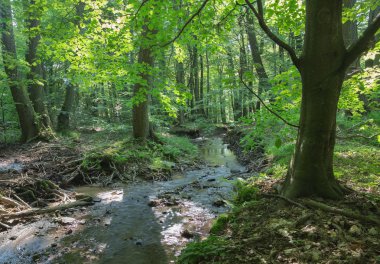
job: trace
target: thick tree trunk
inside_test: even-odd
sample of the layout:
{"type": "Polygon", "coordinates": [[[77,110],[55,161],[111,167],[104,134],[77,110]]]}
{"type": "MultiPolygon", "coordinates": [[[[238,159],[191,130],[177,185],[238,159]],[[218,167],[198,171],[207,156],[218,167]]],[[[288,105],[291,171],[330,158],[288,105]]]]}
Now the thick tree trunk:
{"type": "MultiPolygon", "coordinates": [[[[142,43],[142,45],[140,48],[138,56],[138,64],[147,66],[139,74],[141,79],[144,80],[145,84],[139,83],[135,83],[133,90],[134,100],[134,104],[132,113],[133,129],[133,138],[145,140],[149,137],[149,86],[151,83],[151,76],[150,72],[153,65],[153,58],[151,49],[146,43],[142,43]]],[[[145,24],[143,27],[143,37],[146,39],[148,35],[152,35],[152,30],[151,32],[145,24]]]]}
{"type": "Polygon", "coordinates": [[[12,23],[13,19],[12,20],[11,2],[8,0],[3,0],[0,6],[0,25],[2,45],[2,53],[5,71],[9,81],[9,85],[18,115],[21,129],[21,141],[25,142],[31,140],[39,135],[39,128],[35,118],[35,112],[25,89],[22,85],[21,82],[18,70],[17,61],[17,55],[12,23]]]}
{"type": "Polygon", "coordinates": [[[39,120],[41,125],[46,129],[51,128],[50,118],[47,107],[45,103],[45,93],[43,85],[41,84],[42,74],[42,68],[41,64],[38,59],[37,54],[37,49],[41,38],[39,32],[40,20],[40,16],[39,11],[40,7],[36,6],[35,0],[30,0],[26,10],[28,14],[27,24],[28,32],[28,47],[26,55],[26,60],[30,66],[30,71],[27,76],[28,80],[28,88],[29,96],[39,120]]]}
{"type": "Polygon", "coordinates": [[[307,18],[306,23],[306,31],[302,66],[301,70],[302,82],[302,102],[298,136],[294,155],[291,162],[282,193],[285,197],[317,196],[336,199],[342,197],[343,189],[334,178],[333,167],[333,154],[335,142],[336,116],[338,100],[344,76],[344,71],[342,67],[346,50],[343,41],[341,20],[342,6],[342,1],[334,0],[307,0],[306,5],[307,18]]]}

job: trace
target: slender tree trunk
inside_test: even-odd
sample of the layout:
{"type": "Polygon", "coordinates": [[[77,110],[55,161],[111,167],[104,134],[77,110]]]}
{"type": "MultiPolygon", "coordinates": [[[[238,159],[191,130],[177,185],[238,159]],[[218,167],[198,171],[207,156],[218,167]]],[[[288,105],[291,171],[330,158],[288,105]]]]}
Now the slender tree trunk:
{"type": "Polygon", "coordinates": [[[14,103],[15,103],[21,129],[21,141],[25,142],[31,140],[39,135],[39,128],[35,116],[35,112],[25,89],[22,84],[19,74],[17,63],[17,55],[12,23],[13,22],[11,4],[10,0],[3,0],[0,6],[0,25],[2,45],[2,53],[5,71],[9,81],[9,85],[14,103]]]}
{"type": "Polygon", "coordinates": [[[228,60],[228,64],[230,75],[231,80],[232,78],[232,86],[233,84],[232,91],[232,105],[233,111],[234,121],[237,121],[241,116],[242,109],[241,108],[241,102],[239,98],[239,88],[240,88],[237,83],[234,72],[235,72],[235,68],[234,63],[232,52],[228,47],[227,50],[228,60]]]}
{"type": "Polygon", "coordinates": [[[209,102],[211,101],[210,96],[210,91],[211,87],[210,80],[210,64],[209,59],[208,50],[206,50],[206,93],[207,91],[206,100],[206,115],[209,119],[210,112],[209,114],[210,110],[209,102]]]}
{"type": "Polygon", "coordinates": [[[300,123],[295,152],[291,162],[282,193],[287,197],[309,196],[313,195],[335,199],[343,196],[343,190],[334,177],[333,168],[333,154],[335,142],[336,116],[338,100],[344,76],[342,67],[346,50],[343,41],[341,20],[342,8],[342,1],[322,0],[306,0],[306,31],[301,72],[302,80],[302,99],[300,123]]]}
{"type": "MultiPolygon", "coordinates": [[[[183,62],[177,62],[176,60],[176,83],[178,87],[181,91],[183,91],[185,87],[185,73],[184,66],[183,62]]],[[[179,108],[178,121],[179,125],[182,125],[184,122],[184,106],[180,104],[179,108]]]]}
{"type": "MultiPolygon", "coordinates": [[[[76,89],[73,84],[69,81],[66,85],[65,90],[65,99],[60,112],[57,119],[57,130],[60,131],[70,129],[70,117],[73,113],[76,99],[75,98],[76,94],[76,89]]],[[[83,17],[84,12],[85,8],[85,3],[81,1],[79,1],[79,2],[76,6],[76,16],[74,20],[74,23],[80,31],[80,34],[83,34],[83,29],[80,25],[80,22],[83,17]]]]}
{"type": "MultiPolygon", "coordinates": [[[[344,23],[342,27],[343,36],[345,47],[348,48],[349,46],[357,41],[358,37],[357,21],[353,21],[349,20],[344,23]]],[[[359,58],[354,61],[354,63],[348,68],[348,73],[352,72],[360,68],[360,60],[359,58]]],[[[353,8],[356,2],[356,0],[344,0],[343,3],[343,7],[346,8],[353,8]]]]}
{"type": "MultiPolygon", "coordinates": [[[[268,77],[261,56],[255,31],[254,26],[254,21],[251,15],[247,14],[246,18],[247,24],[247,32],[249,44],[251,49],[251,53],[254,67],[256,72],[259,79],[258,88],[257,94],[261,97],[263,92],[264,91],[269,88],[268,77]]],[[[256,101],[256,110],[260,110],[260,101],[256,101]]]]}
{"type": "Polygon", "coordinates": [[[203,117],[205,116],[204,101],[204,66],[203,57],[202,53],[199,57],[200,65],[200,81],[199,85],[200,95],[200,113],[203,117]]]}
{"type": "MultiPolygon", "coordinates": [[[[377,52],[374,57],[375,58],[370,58],[365,61],[365,67],[372,67],[379,66],[380,64],[380,52],[377,52]]],[[[368,22],[368,24],[371,24],[377,15],[378,14],[380,13],[380,6],[376,6],[378,7],[373,10],[370,10],[368,22]]],[[[378,34],[373,37],[371,45],[372,47],[372,49],[375,45],[380,39],[380,35],[378,34]]]]}
{"type": "Polygon", "coordinates": [[[70,115],[72,111],[75,99],[75,87],[70,83],[66,83],[65,86],[65,97],[64,102],[62,105],[62,107],[57,119],[57,130],[60,131],[64,131],[70,129],[70,115]]]}

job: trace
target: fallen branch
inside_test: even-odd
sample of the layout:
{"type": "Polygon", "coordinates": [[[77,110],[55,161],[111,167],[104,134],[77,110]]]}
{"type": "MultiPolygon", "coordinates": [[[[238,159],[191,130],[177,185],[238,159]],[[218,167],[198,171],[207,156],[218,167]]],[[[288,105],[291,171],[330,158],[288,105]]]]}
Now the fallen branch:
{"type": "Polygon", "coordinates": [[[8,225],[4,223],[0,222],[0,226],[6,229],[10,229],[11,227],[8,225]]]}
{"type": "Polygon", "coordinates": [[[303,202],[306,206],[314,208],[333,213],[342,215],[347,217],[356,219],[361,221],[374,223],[378,225],[380,225],[380,219],[372,216],[368,216],[357,214],[353,212],[348,210],[344,210],[334,207],[328,205],[323,203],[318,202],[313,200],[307,199],[308,200],[303,200],[303,202]]]}
{"type": "Polygon", "coordinates": [[[32,207],[18,196],[15,194],[12,195],[23,205],[28,208],[30,208],[32,207]]]}
{"type": "Polygon", "coordinates": [[[0,195],[0,203],[1,203],[12,206],[17,207],[24,207],[21,204],[14,200],[10,198],[5,197],[0,195]]]}
{"type": "Polygon", "coordinates": [[[0,218],[15,218],[32,216],[37,215],[54,212],[56,211],[60,211],[75,207],[93,205],[93,202],[88,200],[89,199],[83,199],[85,200],[80,200],[67,204],[60,205],[47,208],[37,209],[27,210],[15,213],[10,214],[0,215],[0,218]]]}

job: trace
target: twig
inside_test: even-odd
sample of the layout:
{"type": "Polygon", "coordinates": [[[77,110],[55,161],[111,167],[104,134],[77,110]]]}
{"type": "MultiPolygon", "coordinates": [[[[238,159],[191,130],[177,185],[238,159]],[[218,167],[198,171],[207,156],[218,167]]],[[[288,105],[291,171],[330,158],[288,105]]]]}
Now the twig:
{"type": "Polygon", "coordinates": [[[260,98],[260,96],[255,93],[244,81],[240,76],[240,80],[247,90],[248,89],[255,97],[259,98],[258,99],[268,111],[280,119],[286,124],[292,127],[298,128],[300,127],[289,122],[282,117],[274,111],[268,107],[264,101],[260,98]]]}
{"type": "Polygon", "coordinates": [[[303,203],[309,207],[310,207],[337,214],[352,218],[366,222],[371,222],[380,225],[380,219],[372,216],[368,216],[357,214],[353,212],[348,210],[344,210],[334,207],[332,207],[326,204],[322,203],[310,199],[307,199],[303,200],[303,203]]]}
{"type": "Polygon", "coordinates": [[[375,134],[371,136],[367,137],[363,135],[359,134],[344,136],[338,136],[337,134],[336,138],[339,139],[345,140],[346,139],[359,138],[363,138],[369,140],[373,139],[379,135],[380,135],[380,133],[376,133],[378,134],[375,134]]]}
{"type": "Polygon", "coordinates": [[[173,39],[161,46],[161,47],[165,47],[171,44],[177,40],[185,29],[193,20],[203,9],[209,1],[210,0],[205,0],[198,10],[190,17],[177,34],[173,39]]]}
{"type": "Polygon", "coordinates": [[[0,222],[0,226],[4,227],[5,229],[9,229],[12,228],[8,225],[4,223],[0,222]]]}
{"type": "Polygon", "coordinates": [[[4,203],[5,204],[17,207],[24,207],[21,204],[14,200],[10,198],[5,197],[0,195],[0,202],[4,203]]]}
{"type": "Polygon", "coordinates": [[[16,194],[12,194],[21,204],[28,208],[31,208],[31,206],[23,200],[17,195],[16,194]]]}

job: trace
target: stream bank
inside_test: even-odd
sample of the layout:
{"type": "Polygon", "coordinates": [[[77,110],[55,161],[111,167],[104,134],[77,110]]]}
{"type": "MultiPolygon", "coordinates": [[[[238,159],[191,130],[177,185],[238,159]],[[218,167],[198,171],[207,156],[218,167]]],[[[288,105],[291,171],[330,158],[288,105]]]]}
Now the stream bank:
{"type": "Polygon", "coordinates": [[[172,175],[173,180],[153,182],[137,182],[126,186],[122,185],[106,188],[91,186],[78,187],[72,190],[94,197],[95,204],[91,207],[73,208],[56,215],[52,218],[42,218],[36,222],[25,225],[21,228],[17,226],[6,232],[0,233],[1,248],[0,263],[111,263],[150,263],[173,263],[184,246],[190,241],[203,239],[208,236],[210,226],[216,216],[228,211],[229,207],[227,202],[233,194],[233,185],[232,181],[246,172],[246,168],[237,161],[235,156],[223,142],[220,137],[207,140],[201,140],[200,156],[205,160],[205,164],[196,169],[172,175]]]}

